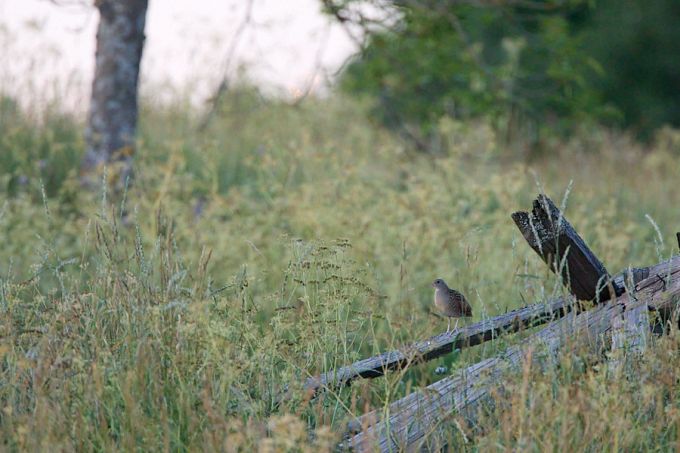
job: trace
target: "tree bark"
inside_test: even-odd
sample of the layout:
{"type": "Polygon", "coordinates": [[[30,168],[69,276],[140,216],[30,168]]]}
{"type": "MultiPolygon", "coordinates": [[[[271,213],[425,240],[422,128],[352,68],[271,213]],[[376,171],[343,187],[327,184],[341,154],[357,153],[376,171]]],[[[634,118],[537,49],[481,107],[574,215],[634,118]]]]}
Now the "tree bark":
{"type": "Polygon", "coordinates": [[[99,11],[100,17],[97,34],[97,44],[95,62],[95,69],[87,129],[85,134],[87,146],[82,165],[82,173],[87,182],[93,182],[102,172],[104,168],[108,166],[109,181],[119,188],[123,187],[132,173],[132,164],[138,115],[138,104],[137,99],[139,72],[145,36],[144,31],[148,0],[96,0],[95,4],[99,11]]]}

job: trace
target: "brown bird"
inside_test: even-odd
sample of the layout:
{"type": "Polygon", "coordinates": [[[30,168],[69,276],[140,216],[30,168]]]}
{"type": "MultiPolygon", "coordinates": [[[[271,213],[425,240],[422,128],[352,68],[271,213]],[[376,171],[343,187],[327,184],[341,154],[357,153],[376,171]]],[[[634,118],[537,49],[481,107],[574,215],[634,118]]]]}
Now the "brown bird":
{"type": "Polygon", "coordinates": [[[434,303],[441,313],[449,318],[448,322],[447,333],[450,329],[451,317],[457,318],[454,330],[457,328],[459,317],[472,317],[472,310],[470,305],[463,294],[458,291],[449,288],[444,280],[440,279],[436,279],[431,285],[435,288],[434,299],[434,303]]]}

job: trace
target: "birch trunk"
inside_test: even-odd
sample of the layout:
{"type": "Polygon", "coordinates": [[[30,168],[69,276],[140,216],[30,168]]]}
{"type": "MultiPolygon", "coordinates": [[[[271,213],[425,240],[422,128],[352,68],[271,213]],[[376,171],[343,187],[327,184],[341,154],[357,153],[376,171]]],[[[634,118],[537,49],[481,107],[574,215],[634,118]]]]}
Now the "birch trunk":
{"type": "Polygon", "coordinates": [[[145,22],[148,0],[96,0],[95,4],[100,14],[100,21],[98,26],[94,76],[86,137],[87,147],[82,164],[82,169],[85,182],[94,182],[106,166],[108,166],[109,181],[119,188],[123,186],[132,173],[132,163],[138,114],[137,98],[140,64],[143,48],[145,22]]]}

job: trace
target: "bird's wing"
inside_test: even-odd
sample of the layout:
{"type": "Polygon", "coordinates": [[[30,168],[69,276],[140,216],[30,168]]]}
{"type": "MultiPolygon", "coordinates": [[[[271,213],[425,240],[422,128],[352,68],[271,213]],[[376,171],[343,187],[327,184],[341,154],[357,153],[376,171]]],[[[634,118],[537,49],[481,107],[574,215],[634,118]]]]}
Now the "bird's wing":
{"type": "Polygon", "coordinates": [[[464,316],[472,316],[472,308],[471,306],[463,294],[458,291],[453,289],[449,289],[450,296],[452,300],[459,303],[461,308],[461,314],[464,316]]]}
{"type": "Polygon", "coordinates": [[[464,295],[458,291],[454,289],[449,289],[449,293],[452,299],[452,300],[467,303],[466,299],[464,295]]]}

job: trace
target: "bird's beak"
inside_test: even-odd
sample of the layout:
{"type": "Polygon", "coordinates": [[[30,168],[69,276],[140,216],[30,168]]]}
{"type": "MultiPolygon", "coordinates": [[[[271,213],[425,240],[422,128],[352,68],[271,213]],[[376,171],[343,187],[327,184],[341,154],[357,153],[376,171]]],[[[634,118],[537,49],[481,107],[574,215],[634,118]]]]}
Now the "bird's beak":
{"type": "Polygon", "coordinates": [[[434,282],[430,285],[434,288],[436,287],[436,286],[434,282]]]}

